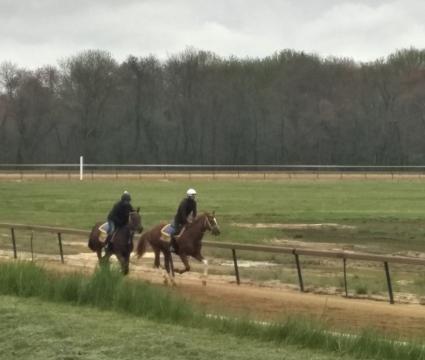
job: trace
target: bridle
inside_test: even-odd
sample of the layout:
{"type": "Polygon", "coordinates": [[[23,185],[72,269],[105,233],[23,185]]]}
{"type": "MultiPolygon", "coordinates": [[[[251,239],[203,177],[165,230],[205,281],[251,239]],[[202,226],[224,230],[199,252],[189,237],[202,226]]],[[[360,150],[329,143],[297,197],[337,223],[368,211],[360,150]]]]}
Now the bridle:
{"type": "Polygon", "coordinates": [[[217,226],[216,221],[214,225],[210,224],[212,223],[210,222],[207,214],[205,214],[205,218],[203,226],[204,230],[203,231],[204,233],[207,229],[208,230],[212,231],[214,227],[216,227],[217,226]]]}

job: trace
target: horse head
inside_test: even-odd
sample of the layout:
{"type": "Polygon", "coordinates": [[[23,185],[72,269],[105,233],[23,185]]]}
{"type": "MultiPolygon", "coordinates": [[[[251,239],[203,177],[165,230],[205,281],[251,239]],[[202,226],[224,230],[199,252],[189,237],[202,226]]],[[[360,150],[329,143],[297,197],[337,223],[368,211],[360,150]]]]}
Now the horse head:
{"type": "Polygon", "coordinates": [[[130,212],[129,216],[129,220],[128,225],[130,230],[139,232],[140,234],[143,230],[142,221],[140,211],[140,207],[138,207],[136,211],[130,212]]]}
{"type": "Polygon", "coordinates": [[[218,235],[220,234],[220,230],[218,224],[218,223],[215,217],[215,211],[213,211],[212,214],[211,214],[207,212],[204,214],[205,218],[205,220],[204,224],[205,230],[210,230],[213,235],[218,235]]]}

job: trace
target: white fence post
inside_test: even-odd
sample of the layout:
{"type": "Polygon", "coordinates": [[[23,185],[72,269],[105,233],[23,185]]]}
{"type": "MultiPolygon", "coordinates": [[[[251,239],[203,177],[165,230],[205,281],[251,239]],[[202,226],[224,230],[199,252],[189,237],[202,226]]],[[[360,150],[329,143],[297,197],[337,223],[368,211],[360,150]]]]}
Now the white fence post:
{"type": "Polygon", "coordinates": [[[83,179],[83,156],[80,156],[80,181],[84,180],[83,179]]]}

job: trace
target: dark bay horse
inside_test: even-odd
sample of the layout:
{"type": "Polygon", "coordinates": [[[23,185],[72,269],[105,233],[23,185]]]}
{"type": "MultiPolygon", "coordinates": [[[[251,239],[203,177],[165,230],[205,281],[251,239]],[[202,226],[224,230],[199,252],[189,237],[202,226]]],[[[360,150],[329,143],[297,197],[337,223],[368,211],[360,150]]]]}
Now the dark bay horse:
{"type": "Polygon", "coordinates": [[[138,207],[137,211],[131,212],[129,215],[129,220],[127,225],[116,230],[112,236],[111,244],[106,248],[104,242],[99,239],[101,234],[99,227],[103,223],[96,223],[93,227],[89,236],[88,247],[97,254],[100,264],[109,264],[109,259],[112,255],[116,256],[120,263],[123,274],[128,274],[129,268],[129,261],[130,255],[133,250],[133,236],[136,231],[140,233],[143,231],[141,217],[138,207]],[[102,249],[106,250],[104,256],[102,256],[102,249]]]}
{"type": "MultiPolygon", "coordinates": [[[[186,229],[181,236],[177,237],[177,253],[186,268],[182,269],[174,269],[174,271],[181,274],[190,270],[189,255],[204,264],[203,284],[206,285],[208,273],[208,261],[201,255],[202,239],[206,231],[210,231],[214,235],[221,234],[214,214],[204,213],[196,217],[190,225],[187,225],[186,229]]],[[[163,223],[157,225],[142,235],[136,246],[136,252],[139,259],[146,251],[148,243],[152,248],[155,256],[154,267],[160,268],[160,253],[163,252],[165,266],[167,273],[168,280],[175,286],[174,275],[170,268],[171,258],[170,245],[168,240],[165,239],[160,230],[167,224],[163,223]]],[[[166,277],[164,281],[168,282],[166,277]]]]}

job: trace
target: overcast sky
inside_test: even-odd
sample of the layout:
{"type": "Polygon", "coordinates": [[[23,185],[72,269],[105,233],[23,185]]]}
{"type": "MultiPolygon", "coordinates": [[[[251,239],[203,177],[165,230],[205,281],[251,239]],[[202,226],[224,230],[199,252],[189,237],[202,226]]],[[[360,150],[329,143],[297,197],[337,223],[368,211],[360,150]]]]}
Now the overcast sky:
{"type": "Polygon", "coordinates": [[[0,0],[0,62],[11,61],[21,66],[32,68],[46,64],[56,65],[58,61],[86,49],[99,49],[109,51],[115,59],[121,62],[130,54],[137,56],[155,55],[162,59],[182,51],[187,47],[212,51],[224,57],[232,55],[239,57],[263,57],[283,49],[292,49],[324,56],[348,57],[358,61],[371,61],[388,55],[398,49],[412,47],[425,49],[425,0],[360,0],[356,1],[330,0],[71,0],[0,0]]]}

